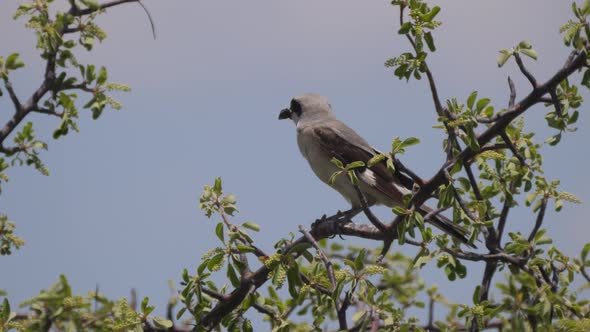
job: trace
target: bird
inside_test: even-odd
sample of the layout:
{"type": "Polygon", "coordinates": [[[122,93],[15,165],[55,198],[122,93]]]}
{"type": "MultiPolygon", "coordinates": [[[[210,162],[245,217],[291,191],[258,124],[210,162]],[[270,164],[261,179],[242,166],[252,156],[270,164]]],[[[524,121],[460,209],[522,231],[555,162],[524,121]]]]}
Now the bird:
{"type": "MultiPolygon", "coordinates": [[[[295,123],[297,135],[297,142],[300,152],[308,162],[315,175],[323,182],[330,185],[330,179],[334,173],[342,170],[333,161],[334,157],[345,165],[357,161],[362,161],[366,165],[357,169],[358,187],[364,198],[367,206],[384,205],[391,208],[404,206],[403,196],[411,193],[415,182],[410,178],[397,171],[393,173],[388,170],[385,160],[370,167],[366,166],[367,162],[372,158],[381,153],[346,124],[337,119],[327,98],[317,93],[306,93],[292,98],[289,107],[281,110],[278,116],[279,120],[290,119],[295,123]]],[[[352,211],[360,212],[363,208],[363,202],[354,185],[347,176],[337,176],[331,183],[332,188],[341,194],[352,206],[352,211]]],[[[463,243],[473,246],[469,243],[467,230],[439,214],[431,214],[427,222],[447,233],[463,243]]],[[[416,209],[424,216],[434,210],[425,204],[416,209]]]]}

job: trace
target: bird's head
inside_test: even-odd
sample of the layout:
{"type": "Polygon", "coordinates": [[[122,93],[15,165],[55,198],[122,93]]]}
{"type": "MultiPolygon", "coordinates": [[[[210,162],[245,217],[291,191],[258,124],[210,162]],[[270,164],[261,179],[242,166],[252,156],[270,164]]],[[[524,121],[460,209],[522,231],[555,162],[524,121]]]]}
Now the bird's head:
{"type": "Polygon", "coordinates": [[[301,95],[295,97],[291,100],[290,107],[282,110],[279,115],[279,119],[290,119],[297,125],[301,121],[308,121],[316,119],[323,119],[327,117],[329,118],[333,117],[333,113],[331,109],[331,106],[326,98],[318,94],[312,93],[309,93],[301,95]]]}

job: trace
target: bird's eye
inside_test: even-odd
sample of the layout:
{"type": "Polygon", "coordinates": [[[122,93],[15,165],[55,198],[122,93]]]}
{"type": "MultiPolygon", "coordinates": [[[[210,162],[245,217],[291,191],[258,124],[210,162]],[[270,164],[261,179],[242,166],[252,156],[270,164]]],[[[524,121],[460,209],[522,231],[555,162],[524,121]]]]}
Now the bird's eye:
{"type": "Polygon", "coordinates": [[[299,116],[301,115],[302,109],[300,104],[297,100],[293,99],[291,100],[290,109],[291,111],[299,116]]]}

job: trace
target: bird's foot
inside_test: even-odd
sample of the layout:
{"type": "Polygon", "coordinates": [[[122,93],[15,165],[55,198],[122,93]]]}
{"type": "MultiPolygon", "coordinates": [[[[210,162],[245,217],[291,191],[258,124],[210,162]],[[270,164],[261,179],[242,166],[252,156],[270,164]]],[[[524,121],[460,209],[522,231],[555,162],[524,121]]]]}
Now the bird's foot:
{"type": "Polygon", "coordinates": [[[340,238],[344,239],[342,236],[344,226],[352,221],[352,217],[359,213],[363,209],[354,208],[343,212],[339,210],[334,216],[328,217],[325,215],[315,221],[311,226],[312,230],[324,223],[328,222],[330,229],[330,233],[335,234],[329,238],[334,238],[337,234],[340,238]]]}

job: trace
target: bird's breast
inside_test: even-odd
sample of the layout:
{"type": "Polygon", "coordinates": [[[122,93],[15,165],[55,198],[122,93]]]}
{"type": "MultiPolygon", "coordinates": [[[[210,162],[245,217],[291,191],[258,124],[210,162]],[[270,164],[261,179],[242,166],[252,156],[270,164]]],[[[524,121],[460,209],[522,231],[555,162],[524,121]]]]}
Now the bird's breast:
{"type": "Polygon", "coordinates": [[[331,161],[332,156],[331,156],[323,150],[319,144],[315,141],[316,139],[313,135],[312,131],[302,130],[298,130],[297,140],[300,151],[303,156],[308,162],[313,171],[323,182],[327,183],[334,172],[338,171],[338,169],[331,161]]]}

